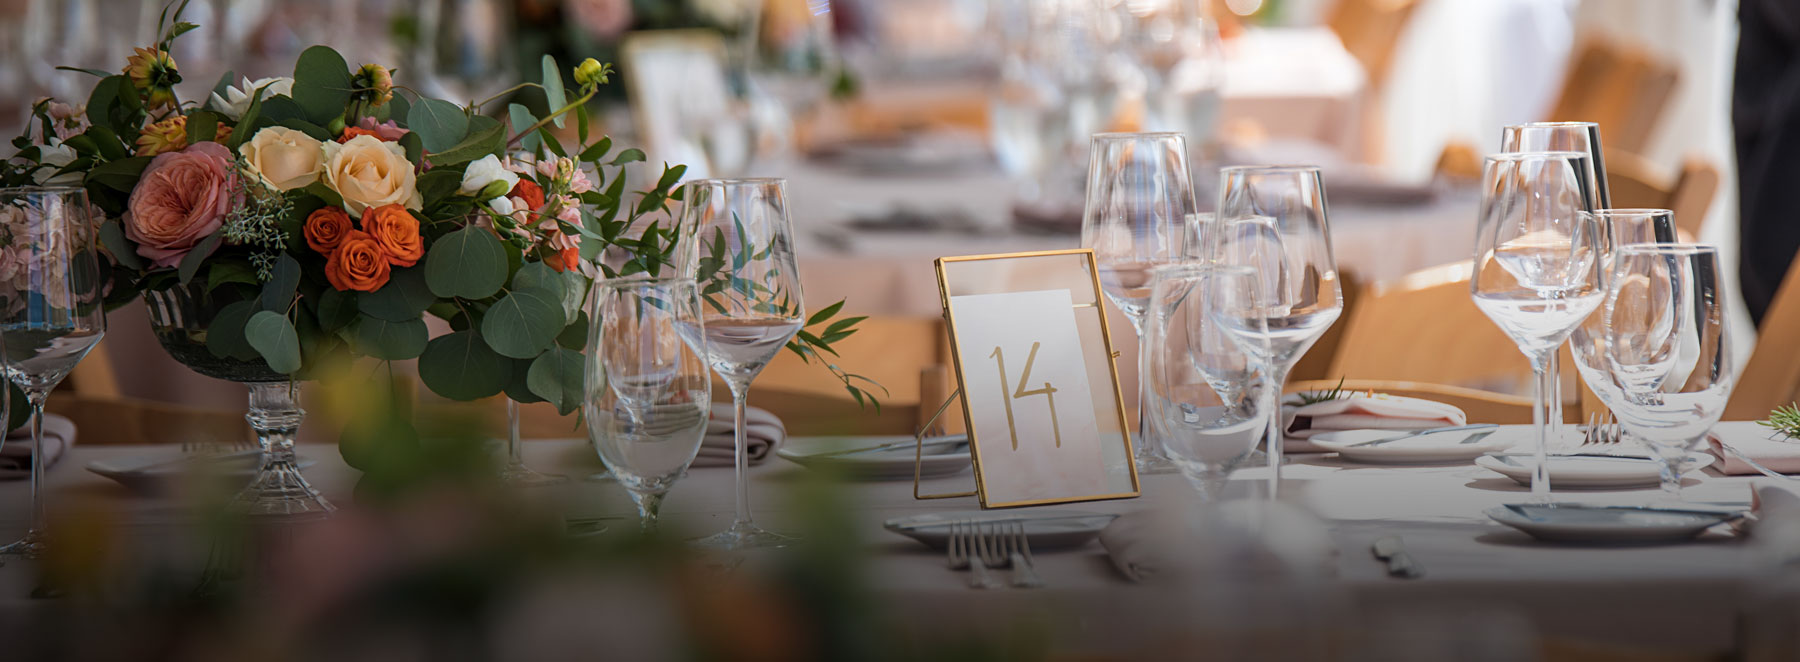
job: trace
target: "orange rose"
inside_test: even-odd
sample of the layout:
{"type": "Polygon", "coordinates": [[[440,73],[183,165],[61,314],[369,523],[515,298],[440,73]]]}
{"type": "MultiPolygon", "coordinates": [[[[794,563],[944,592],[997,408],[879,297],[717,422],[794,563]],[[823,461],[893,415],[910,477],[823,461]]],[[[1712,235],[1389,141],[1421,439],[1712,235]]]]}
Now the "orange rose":
{"type": "Polygon", "coordinates": [[[576,268],[581,260],[579,247],[571,247],[550,255],[543,262],[557,272],[563,272],[569,269],[576,268]]]}
{"type": "Polygon", "coordinates": [[[363,229],[376,240],[392,265],[399,267],[411,267],[424,256],[423,242],[419,232],[419,222],[400,204],[389,204],[369,209],[363,216],[363,229]]]}
{"type": "Polygon", "coordinates": [[[374,237],[362,231],[350,231],[327,260],[326,274],[331,286],[340,291],[353,290],[371,292],[378,290],[389,281],[391,274],[387,257],[374,237]]]}
{"type": "Polygon", "coordinates": [[[521,178],[509,194],[509,197],[519,198],[525,202],[526,209],[533,211],[542,210],[547,200],[541,187],[527,179],[521,178]]]}
{"type": "Polygon", "coordinates": [[[323,207],[313,212],[307,217],[303,229],[303,234],[309,247],[321,254],[329,256],[340,244],[346,235],[354,231],[349,215],[338,207],[323,207]]]}

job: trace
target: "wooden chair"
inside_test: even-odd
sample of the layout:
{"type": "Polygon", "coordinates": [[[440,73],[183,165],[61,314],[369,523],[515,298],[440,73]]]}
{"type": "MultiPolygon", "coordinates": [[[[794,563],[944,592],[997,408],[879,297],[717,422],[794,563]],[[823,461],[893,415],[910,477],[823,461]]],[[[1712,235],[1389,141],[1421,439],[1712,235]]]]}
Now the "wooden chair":
{"type": "Polygon", "coordinates": [[[1690,158],[1683,163],[1678,174],[1671,178],[1663,174],[1657,165],[1638,155],[1608,150],[1606,157],[1609,183],[1613,206],[1620,208],[1659,208],[1672,210],[1675,214],[1676,225],[1684,241],[1695,241],[1701,234],[1708,211],[1719,189],[1720,175],[1718,168],[1704,159],[1690,158]]]}
{"type": "Polygon", "coordinates": [[[1767,418],[1771,410],[1800,400],[1800,347],[1794,340],[1800,337],[1800,269],[1790,267],[1758,329],[1758,340],[1749,360],[1743,368],[1725,411],[1723,420],[1762,420],[1767,418]]]}
{"type": "Polygon", "coordinates": [[[78,428],[77,443],[82,445],[115,444],[218,443],[224,444],[248,442],[255,438],[241,410],[209,409],[124,397],[103,341],[88,354],[46,404],[47,411],[71,418],[78,428]]]}
{"type": "Polygon", "coordinates": [[[1289,381],[1335,379],[1343,375],[1333,372],[1335,360],[1341,346],[1348,323],[1364,293],[1363,281],[1350,272],[1341,269],[1338,273],[1343,298],[1340,319],[1326,330],[1289,373],[1289,381]]]}
{"type": "Polygon", "coordinates": [[[1346,50],[1361,63],[1366,73],[1370,90],[1380,90],[1384,84],[1402,32],[1420,0],[1338,0],[1327,19],[1327,24],[1338,37],[1346,50]]]}
{"type": "Polygon", "coordinates": [[[1567,73],[1559,97],[1547,119],[1551,121],[1591,121],[1600,123],[1604,141],[1609,148],[1632,153],[1644,153],[1679,79],[1679,71],[1676,65],[1658,59],[1643,49],[1591,35],[1579,49],[1567,73]]]}
{"type": "MultiPolygon", "coordinates": [[[[1463,410],[1471,423],[1528,424],[1533,422],[1532,398],[1455,386],[1411,381],[1354,379],[1342,381],[1342,389],[1353,392],[1371,392],[1424,399],[1453,405],[1463,410]]],[[[1329,391],[1339,385],[1337,380],[1291,382],[1285,389],[1287,393],[1329,391]]]]}

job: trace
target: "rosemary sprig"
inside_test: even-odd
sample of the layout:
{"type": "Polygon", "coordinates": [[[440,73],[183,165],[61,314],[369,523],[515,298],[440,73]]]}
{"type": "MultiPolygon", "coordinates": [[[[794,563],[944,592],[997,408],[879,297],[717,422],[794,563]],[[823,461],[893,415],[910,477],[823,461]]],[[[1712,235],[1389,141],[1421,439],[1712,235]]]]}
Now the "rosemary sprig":
{"type": "Polygon", "coordinates": [[[1800,406],[1792,404],[1774,409],[1767,420],[1758,421],[1759,425],[1768,428],[1787,439],[1800,438],[1800,406]]]}
{"type": "Polygon", "coordinates": [[[1340,377],[1339,381],[1334,388],[1328,391],[1318,391],[1304,392],[1297,394],[1301,401],[1302,406],[1342,399],[1348,396],[1342,391],[1346,377],[1340,377]]]}

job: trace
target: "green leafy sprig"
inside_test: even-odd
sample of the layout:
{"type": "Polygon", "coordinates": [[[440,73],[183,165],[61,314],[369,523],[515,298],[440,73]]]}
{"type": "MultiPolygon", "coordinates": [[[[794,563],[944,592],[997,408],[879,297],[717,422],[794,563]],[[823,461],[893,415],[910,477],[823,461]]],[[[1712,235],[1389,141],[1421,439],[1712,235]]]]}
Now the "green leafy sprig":
{"type": "Polygon", "coordinates": [[[1800,407],[1790,402],[1790,405],[1779,407],[1771,411],[1768,419],[1758,422],[1758,424],[1780,435],[1785,439],[1791,439],[1800,438],[1800,407]]]}
{"type": "Polygon", "coordinates": [[[1302,406],[1348,398],[1352,394],[1346,394],[1343,390],[1346,377],[1340,377],[1338,383],[1328,391],[1314,391],[1298,393],[1302,406]]]}

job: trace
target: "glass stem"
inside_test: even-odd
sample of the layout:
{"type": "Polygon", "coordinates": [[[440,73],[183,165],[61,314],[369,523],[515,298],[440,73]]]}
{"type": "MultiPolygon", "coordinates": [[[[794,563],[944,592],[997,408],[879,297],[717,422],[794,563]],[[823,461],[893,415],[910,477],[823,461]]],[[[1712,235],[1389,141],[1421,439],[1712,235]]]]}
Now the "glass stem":
{"type": "Polygon", "coordinates": [[[742,389],[733,389],[734,429],[734,470],[736,486],[736,522],[740,525],[751,525],[747,471],[746,432],[745,426],[747,395],[742,389]]]}
{"type": "Polygon", "coordinates": [[[1546,370],[1548,374],[1546,412],[1547,423],[1546,430],[1551,440],[1561,440],[1563,418],[1562,405],[1562,383],[1560,377],[1560,360],[1558,350],[1554,350],[1549,353],[1546,362],[1546,370]]]}
{"type": "Polygon", "coordinates": [[[249,384],[249,411],[246,417],[257,435],[263,454],[264,471],[292,465],[294,460],[294,436],[306,413],[299,408],[294,396],[292,383],[287,382],[259,382],[249,384]]]}
{"type": "Polygon", "coordinates": [[[1282,422],[1281,405],[1284,386],[1289,367],[1271,362],[1267,368],[1269,384],[1265,397],[1265,411],[1269,412],[1269,418],[1265,440],[1267,461],[1270,468],[1268,490],[1269,500],[1278,498],[1282,467],[1284,434],[1282,422]]]}
{"type": "Polygon", "coordinates": [[[508,467],[517,468],[523,466],[522,453],[522,446],[520,442],[520,419],[518,409],[518,403],[510,398],[507,398],[508,431],[507,446],[508,467]]]}
{"type": "Polygon", "coordinates": [[[631,491],[630,495],[639,512],[641,530],[646,534],[654,533],[658,528],[658,516],[660,507],[664,497],[662,492],[643,492],[631,491]]]}
{"type": "Polygon", "coordinates": [[[1551,369],[1554,358],[1554,350],[1546,355],[1531,356],[1531,364],[1534,375],[1534,395],[1533,420],[1535,432],[1534,461],[1531,484],[1532,503],[1546,504],[1551,502],[1550,485],[1548,470],[1549,421],[1552,415],[1552,395],[1555,391],[1555,374],[1551,369]]]}
{"type": "Polygon", "coordinates": [[[1685,458],[1677,457],[1672,459],[1665,456],[1661,465],[1661,489],[1665,496],[1674,501],[1679,501],[1681,497],[1681,466],[1685,458]]]}
{"type": "Polygon", "coordinates": [[[46,523],[45,504],[41,494],[47,457],[45,453],[43,427],[45,402],[47,401],[48,391],[27,391],[27,398],[32,410],[31,427],[32,445],[31,480],[30,484],[31,498],[31,508],[27,540],[35,539],[41,535],[46,523]]]}

